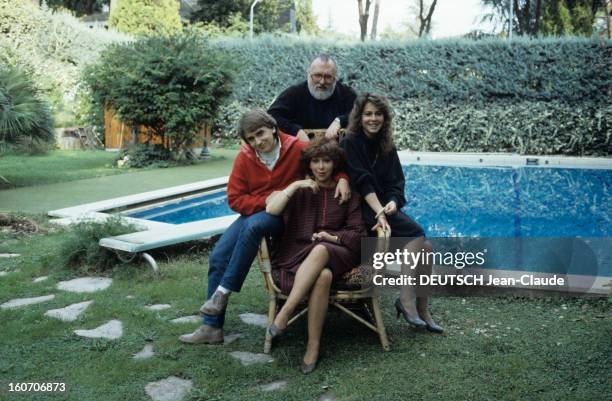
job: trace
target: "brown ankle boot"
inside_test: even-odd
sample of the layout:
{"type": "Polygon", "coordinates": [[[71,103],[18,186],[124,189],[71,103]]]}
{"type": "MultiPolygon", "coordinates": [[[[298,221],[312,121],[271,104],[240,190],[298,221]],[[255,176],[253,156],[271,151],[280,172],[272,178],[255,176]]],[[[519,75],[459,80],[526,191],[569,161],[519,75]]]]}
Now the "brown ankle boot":
{"type": "Polygon", "coordinates": [[[213,316],[216,316],[222,313],[225,309],[227,305],[229,296],[232,293],[225,294],[218,290],[201,306],[200,311],[201,313],[213,316]]]}
{"type": "Polygon", "coordinates": [[[207,325],[202,325],[197,329],[193,333],[180,336],[179,340],[184,343],[197,344],[221,344],[224,342],[224,338],[223,329],[214,327],[207,325]]]}

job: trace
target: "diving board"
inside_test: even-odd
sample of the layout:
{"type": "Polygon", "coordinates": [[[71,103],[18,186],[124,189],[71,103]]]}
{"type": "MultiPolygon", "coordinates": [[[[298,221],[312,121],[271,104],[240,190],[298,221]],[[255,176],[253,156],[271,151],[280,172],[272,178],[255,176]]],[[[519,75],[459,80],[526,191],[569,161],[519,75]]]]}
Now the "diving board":
{"type": "Polygon", "coordinates": [[[135,255],[140,253],[151,266],[156,273],[159,273],[159,269],[153,257],[145,252],[152,249],[173,245],[184,242],[209,238],[217,234],[223,233],[239,216],[237,213],[232,215],[175,225],[165,225],[167,226],[128,234],[104,238],[99,241],[100,246],[118,251],[130,253],[135,255]]]}

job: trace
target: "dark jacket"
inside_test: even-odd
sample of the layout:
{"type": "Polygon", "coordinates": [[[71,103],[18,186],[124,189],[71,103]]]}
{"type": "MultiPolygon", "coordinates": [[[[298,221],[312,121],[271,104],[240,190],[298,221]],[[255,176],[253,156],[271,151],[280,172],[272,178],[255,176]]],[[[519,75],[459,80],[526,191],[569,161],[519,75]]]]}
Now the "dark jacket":
{"type": "Polygon", "coordinates": [[[307,81],[290,87],[281,93],[270,107],[268,113],[276,119],[278,126],[282,131],[295,136],[300,129],[320,129],[327,128],[337,116],[342,127],[347,127],[348,117],[356,97],[354,90],[338,81],[331,97],[325,100],[317,100],[309,93],[307,81]]]}
{"type": "Polygon", "coordinates": [[[402,167],[396,150],[394,149],[386,155],[380,155],[379,145],[377,139],[371,139],[362,132],[356,134],[348,133],[342,141],[341,145],[345,152],[348,165],[348,171],[351,184],[358,190],[362,197],[374,192],[383,206],[393,199],[396,203],[399,210],[407,203],[404,195],[405,179],[402,167]]]}

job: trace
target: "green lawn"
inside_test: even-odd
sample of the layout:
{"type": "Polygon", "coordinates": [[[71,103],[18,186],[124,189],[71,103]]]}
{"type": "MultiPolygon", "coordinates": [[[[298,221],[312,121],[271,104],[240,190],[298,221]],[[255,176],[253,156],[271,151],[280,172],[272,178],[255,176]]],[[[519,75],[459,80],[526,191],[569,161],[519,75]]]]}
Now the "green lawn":
{"type": "Polygon", "coordinates": [[[7,155],[0,157],[0,174],[17,187],[22,187],[55,183],[118,174],[130,171],[126,169],[120,169],[113,166],[113,160],[118,156],[116,152],[94,151],[70,151],[54,150],[45,155],[39,156],[7,155]]]}
{"type": "Polygon", "coordinates": [[[91,294],[73,294],[54,289],[58,281],[76,277],[76,273],[60,266],[53,257],[66,233],[47,231],[34,236],[18,237],[0,232],[0,252],[21,252],[20,258],[0,259],[0,270],[20,270],[0,278],[0,304],[12,298],[56,294],[54,301],[12,310],[0,310],[2,333],[0,337],[0,398],[10,400],[59,399],[55,396],[28,395],[6,395],[6,382],[61,381],[68,386],[68,400],[148,400],[143,388],[146,384],[172,375],[193,380],[194,388],[187,400],[314,400],[329,391],[340,400],[597,400],[612,399],[609,368],[612,362],[612,316],[609,300],[498,298],[438,298],[431,301],[434,314],[447,331],[445,335],[435,335],[407,327],[405,323],[396,320],[391,306],[396,293],[386,292],[383,298],[383,311],[393,350],[384,354],[377,338],[372,332],[340,314],[331,312],[326,323],[319,366],[312,375],[304,376],[298,370],[306,339],[304,322],[300,323],[273,345],[273,363],[245,367],[228,355],[232,351],[262,352],[264,329],[243,324],[236,316],[244,312],[266,313],[267,299],[258,270],[254,265],[241,293],[231,296],[225,331],[242,333],[243,337],[228,346],[190,346],[179,343],[177,337],[194,329],[198,324],[171,325],[169,319],[196,313],[202,302],[206,283],[207,252],[165,251],[156,254],[163,274],[156,281],[147,265],[122,265],[113,272],[114,282],[108,290],[91,294]],[[79,338],[72,330],[93,328],[112,319],[120,319],[124,325],[124,336],[116,341],[79,338]],[[45,311],[85,300],[95,301],[76,322],[63,322],[43,316],[45,311]],[[148,340],[153,342],[156,355],[151,359],[136,361],[131,356],[140,351],[148,340]],[[281,390],[264,393],[257,386],[276,380],[286,380],[290,384],[281,390]],[[168,302],[173,308],[159,312],[145,311],[143,305],[168,302]],[[32,279],[44,275],[50,276],[48,281],[33,284],[32,279]]]}
{"type": "Polygon", "coordinates": [[[0,212],[19,212],[42,213],[61,208],[185,184],[229,175],[237,149],[216,149],[211,149],[212,158],[194,164],[167,168],[133,169],[127,170],[110,167],[110,161],[115,154],[102,152],[65,152],[55,153],[39,158],[23,157],[6,159],[0,156],[0,173],[10,180],[18,174],[22,177],[15,181],[23,184],[27,182],[33,183],[46,177],[57,182],[47,185],[35,185],[19,188],[0,190],[0,212]],[[104,167],[103,158],[109,158],[109,167],[104,167]],[[20,163],[24,166],[22,172],[19,168],[20,163]],[[116,174],[103,176],[103,173],[116,174]]]}

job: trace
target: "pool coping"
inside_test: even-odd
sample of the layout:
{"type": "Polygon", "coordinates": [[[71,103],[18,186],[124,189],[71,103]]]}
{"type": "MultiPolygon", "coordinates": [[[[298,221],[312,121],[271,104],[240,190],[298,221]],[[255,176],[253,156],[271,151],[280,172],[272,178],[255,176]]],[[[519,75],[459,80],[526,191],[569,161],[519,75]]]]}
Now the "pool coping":
{"type": "Polygon", "coordinates": [[[494,167],[559,168],[594,169],[612,169],[612,156],[608,157],[590,157],[556,156],[524,155],[509,153],[473,153],[465,152],[460,153],[450,152],[425,152],[405,150],[397,152],[401,162],[420,165],[431,165],[485,167],[494,167]]]}
{"type": "MultiPolygon", "coordinates": [[[[47,215],[59,218],[51,222],[66,225],[85,220],[90,221],[102,221],[114,216],[103,211],[123,208],[132,205],[145,203],[157,200],[162,200],[169,197],[191,193],[199,191],[204,191],[227,184],[229,177],[225,176],[223,177],[215,178],[182,185],[115,198],[49,211],[47,215]]],[[[164,223],[141,219],[122,216],[128,222],[134,224],[141,228],[148,229],[154,229],[175,226],[175,224],[164,223]]]]}

